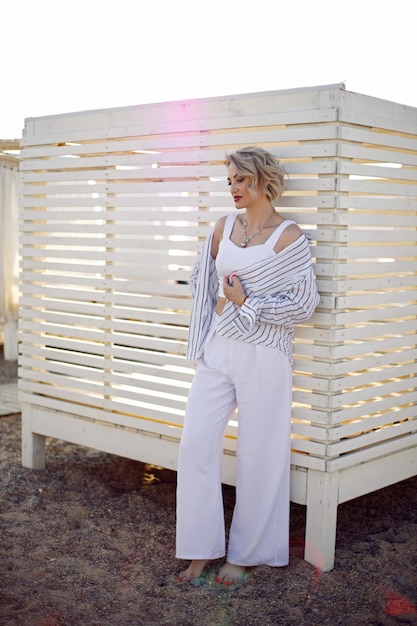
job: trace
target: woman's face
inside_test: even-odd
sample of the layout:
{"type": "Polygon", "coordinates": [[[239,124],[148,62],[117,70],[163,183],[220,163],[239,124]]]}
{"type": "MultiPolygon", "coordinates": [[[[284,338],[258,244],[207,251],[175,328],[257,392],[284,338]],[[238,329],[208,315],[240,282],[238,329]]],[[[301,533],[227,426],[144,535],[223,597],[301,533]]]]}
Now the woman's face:
{"type": "Polygon", "coordinates": [[[235,203],[235,207],[238,209],[247,208],[253,205],[261,199],[262,195],[258,187],[250,187],[251,179],[250,177],[239,172],[234,164],[232,162],[228,168],[228,184],[235,203]]]}

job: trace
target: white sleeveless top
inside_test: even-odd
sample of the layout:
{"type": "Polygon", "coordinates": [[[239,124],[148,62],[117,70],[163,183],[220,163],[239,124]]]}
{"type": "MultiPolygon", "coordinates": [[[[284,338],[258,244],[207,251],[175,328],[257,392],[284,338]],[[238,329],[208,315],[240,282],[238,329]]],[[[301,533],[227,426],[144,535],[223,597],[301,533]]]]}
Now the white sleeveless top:
{"type": "Polygon", "coordinates": [[[220,242],[216,260],[216,266],[219,282],[219,288],[218,297],[224,297],[223,286],[223,281],[224,277],[228,277],[233,273],[239,274],[239,271],[245,268],[271,257],[275,255],[274,247],[282,233],[288,226],[295,223],[293,220],[285,220],[272,232],[270,236],[264,243],[244,248],[237,245],[230,240],[230,237],[237,214],[229,214],[226,218],[224,229],[223,236],[220,242]]]}

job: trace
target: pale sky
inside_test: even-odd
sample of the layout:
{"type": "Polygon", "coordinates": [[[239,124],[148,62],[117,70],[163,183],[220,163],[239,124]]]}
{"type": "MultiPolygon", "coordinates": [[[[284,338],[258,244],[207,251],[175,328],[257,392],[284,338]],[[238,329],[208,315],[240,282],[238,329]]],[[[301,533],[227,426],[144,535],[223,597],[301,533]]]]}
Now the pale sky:
{"type": "Polygon", "coordinates": [[[25,118],[85,110],[109,108],[159,102],[306,87],[344,82],[347,90],[417,107],[416,60],[417,0],[206,0],[8,0],[1,9],[0,48],[1,52],[0,139],[21,138],[25,118]]]}

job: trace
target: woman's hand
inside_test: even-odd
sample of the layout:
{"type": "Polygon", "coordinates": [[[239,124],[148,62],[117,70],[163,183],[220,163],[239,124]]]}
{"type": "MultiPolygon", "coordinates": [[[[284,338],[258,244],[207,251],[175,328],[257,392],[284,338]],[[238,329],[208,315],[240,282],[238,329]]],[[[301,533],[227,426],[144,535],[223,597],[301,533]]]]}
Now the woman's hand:
{"type": "Polygon", "coordinates": [[[231,301],[238,306],[241,307],[245,301],[246,297],[241,283],[239,279],[236,274],[231,274],[229,278],[223,278],[223,290],[226,298],[231,301]]]}

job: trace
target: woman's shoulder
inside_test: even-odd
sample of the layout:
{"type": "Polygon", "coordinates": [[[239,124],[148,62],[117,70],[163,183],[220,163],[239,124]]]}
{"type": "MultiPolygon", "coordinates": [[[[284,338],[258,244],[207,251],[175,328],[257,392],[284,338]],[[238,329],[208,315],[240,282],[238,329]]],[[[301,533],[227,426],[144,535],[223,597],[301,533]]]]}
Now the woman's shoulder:
{"type": "Polygon", "coordinates": [[[217,219],[215,223],[214,228],[215,231],[219,229],[223,230],[227,222],[229,224],[234,223],[235,219],[238,215],[234,213],[230,213],[225,215],[224,215],[217,219]]]}
{"type": "Polygon", "coordinates": [[[211,244],[211,254],[212,258],[216,259],[220,241],[222,240],[229,215],[225,215],[217,219],[213,228],[213,236],[211,244]]]}
{"type": "Polygon", "coordinates": [[[283,225],[285,225],[274,247],[274,251],[277,253],[281,251],[296,241],[303,233],[299,226],[294,222],[289,220],[284,220],[283,225]],[[285,224],[286,221],[290,223],[285,224]]]}
{"type": "Polygon", "coordinates": [[[227,236],[229,235],[232,229],[236,216],[236,214],[231,213],[218,218],[213,228],[214,237],[219,243],[224,236],[225,228],[227,232],[227,236]]]}
{"type": "Polygon", "coordinates": [[[215,233],[220,232],[218,231],[223,232],[226,221],[228,216],[226,215],[224,215],[217,219],[217,220],[214,225],[214,229],[213,229],[215,233]]]}

